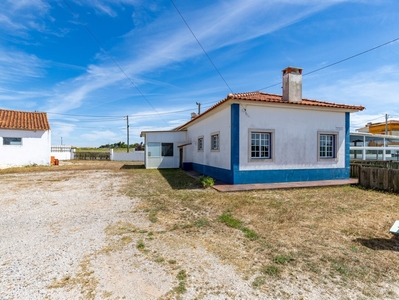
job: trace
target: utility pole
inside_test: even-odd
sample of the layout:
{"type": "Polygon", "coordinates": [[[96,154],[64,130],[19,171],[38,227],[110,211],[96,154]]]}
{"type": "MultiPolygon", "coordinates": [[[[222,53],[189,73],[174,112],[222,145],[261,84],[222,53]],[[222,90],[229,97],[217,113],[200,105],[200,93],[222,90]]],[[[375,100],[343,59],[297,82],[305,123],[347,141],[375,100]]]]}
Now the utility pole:
{"type": "Polygon", "coordinates": [[[197,102],[196,103],[198,107],[198,115],[200,115],[200,111],[201,103],[197,102]]]}
{"type": "Polygon", "coordinates": [[[126,118],[127,122],[127,153],[129,153],[129,118],[127,114],[126,118]]]}
{"type": "Polygon", "coordinates": [[[385,135],[388,135],[388,114],[385,114],[385,135]]]}
{"type": "Polygon", "coordinates": [[[61,146],[63,144],[62,137],[61,138],[61,146]]]}

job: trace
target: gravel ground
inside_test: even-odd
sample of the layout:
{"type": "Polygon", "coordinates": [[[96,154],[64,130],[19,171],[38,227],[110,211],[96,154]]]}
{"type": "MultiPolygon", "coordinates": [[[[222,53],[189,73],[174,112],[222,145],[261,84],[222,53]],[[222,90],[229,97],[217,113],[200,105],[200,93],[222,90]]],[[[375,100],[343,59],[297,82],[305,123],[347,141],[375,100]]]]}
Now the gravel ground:
{"type": "Polygon", "coordinates": [[[180,296],[184,299],[200,298],[205,299],[235,299],[266,298],[250,286],[251,281],[242,279],[230,265],[224,264],[215,256],[198,246],[194,240],[185,244],[172,232],[166,232],[148,222],[148,217],[134,210],[138,200],[120,194],[121,187],[126,184],[128,179],[119,172],[116,177],[113,171],[78,171],[0,175],[0,299],[173,299],[180,296]],[[184,280],[185,293],[178,294],[179,285],[184,280]],[[183,279],[176,277],[182,270],[186,272],[183,279]],[[145,245],[140,249],[137,245],[141,241],[145,241],[145,245]]]}

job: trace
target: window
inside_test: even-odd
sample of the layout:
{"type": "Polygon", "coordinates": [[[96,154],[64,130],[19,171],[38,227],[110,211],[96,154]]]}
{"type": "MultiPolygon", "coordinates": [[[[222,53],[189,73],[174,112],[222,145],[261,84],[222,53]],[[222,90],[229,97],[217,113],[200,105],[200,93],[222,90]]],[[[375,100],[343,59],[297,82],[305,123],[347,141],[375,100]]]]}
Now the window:
{"type": "Polygon", "coordinates": [[[154,142],[150,142],[147,144],[148,152],[148,156],[154,157],[167,156],[173,156],[173,143],[164,143],[154,142]]]}
{"type": "Polygon", "coordinates": [[[150,142],[147,144],[148,152],[148,156],[157,157],[161,156],[160,155],[160,143],[156,142],[150,142]]]}
{"type": "Polygon", "coordinates": [[[173,156],[173,143],[163,143],[161,144],[162,150],[162,156],[173,156]]]}
{"type": "Polygon", "coordinates": [[[3,145],[22,145],[22,138],[10,137],[3,137],[3,145]]]}
{"type": "Polygon", "coordinates": [[[267,132],[251,132],[251,159],[270,159],[271,157],[271,133],[267,132]]]}
{"type": "Polygon", "coordinates": [[[219,135],[218,133],[216,134],[212,134],[211,137],[211,151],[218,151],[219,149],[219,135]]]}
{"type": "Polygon", "coordinates": [[[337,148],[336,146],[337,134],[333,134],[321,133],[319,135],[319,159],[333,159],[337,158],[337,148]]]}
{"type": "Polygon", "coordinates": [[[203,137],[199,137],[198,140],[198,151],[203,151],[204,149],[204,139],[203,137]]]}

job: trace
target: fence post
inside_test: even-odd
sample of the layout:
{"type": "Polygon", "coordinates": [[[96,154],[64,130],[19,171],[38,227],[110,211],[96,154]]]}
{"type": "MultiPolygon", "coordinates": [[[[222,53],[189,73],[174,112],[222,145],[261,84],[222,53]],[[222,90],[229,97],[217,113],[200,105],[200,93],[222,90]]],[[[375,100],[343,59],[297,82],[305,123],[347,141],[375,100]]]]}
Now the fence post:
{"type": "Polygon", "coordinates": [[[110,148],[110,160],[112,161],[114,157],[112,156],[114,155],[113,150],[114,149],[110,148]]]}

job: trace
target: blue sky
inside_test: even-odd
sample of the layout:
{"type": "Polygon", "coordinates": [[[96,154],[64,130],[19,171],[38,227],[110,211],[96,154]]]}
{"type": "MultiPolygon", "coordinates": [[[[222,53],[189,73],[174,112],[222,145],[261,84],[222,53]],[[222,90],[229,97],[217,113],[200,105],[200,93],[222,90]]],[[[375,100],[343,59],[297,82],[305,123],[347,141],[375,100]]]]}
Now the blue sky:
{"type": "MultiPolygon", "coordinates": [[[[191,112],[197,112],[196,102],[200,102],[202,111],[226,97],[231,89],[235,93],[261,90],[270,93],[281,94],[281,70],[288,66],[302,67],[305,74],[397,38],[399,38],[399,2],[395,0],[352,1],[326,0],[281,0],[277,1],[253,0],[210,1],[174,0],[176,6],[229,86],[227,86],[202,50],[170,0],[149,1],[139,0],[4,0],[0,5],[0,108],[7,109],[47,112],[51,124],[53,145],[62,143],[77,146],[97,146],[126,140],[126,115],[130,116],[130,143],[141,142],[140,132],[144,130],[170,129],[189,120],[191,112]],[[262,89],[274,84],[278,85],[267,89],[262,89]]],[[[384,114],[389,114],[390,119],[399,119],[399,40],[385,46],[328,68],[303,76],[303,98],[366,106],[366,111],[351,115],[351,130],[361,127],[368,121],[384,121],[384,114]]]]}

